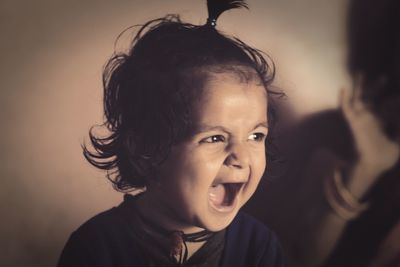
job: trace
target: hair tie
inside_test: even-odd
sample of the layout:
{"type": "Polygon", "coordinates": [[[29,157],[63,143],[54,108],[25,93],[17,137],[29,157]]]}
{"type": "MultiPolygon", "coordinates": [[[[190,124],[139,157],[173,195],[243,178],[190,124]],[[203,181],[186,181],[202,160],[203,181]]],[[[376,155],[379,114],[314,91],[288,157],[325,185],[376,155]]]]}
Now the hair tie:
{"type": "Polygon", "coordinates": [[[214,28],[216,27],[216,22],[217,20],[213,18],[208,18],[207,21],[206,25],[210,26],[214,28]]]}
{"type": "Polygon", "coordinates": [[[248,9],[248,7],[244,0],[207,0],[208,16],[208,17],[206,24],[204,24],[212,27],[215,28],[217,23],[216,23],[219,16],[224,12],[231,9],[240,8],[244,8],[248,9]]]}

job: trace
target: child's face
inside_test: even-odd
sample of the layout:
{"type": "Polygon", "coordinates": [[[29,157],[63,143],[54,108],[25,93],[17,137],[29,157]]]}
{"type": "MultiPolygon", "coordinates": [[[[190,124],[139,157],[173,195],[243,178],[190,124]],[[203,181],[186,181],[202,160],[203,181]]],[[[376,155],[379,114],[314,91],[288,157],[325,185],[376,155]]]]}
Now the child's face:
{"type": "Polygon", "coordinates": [[[192,136],[186,141],[173,147],[170,155],[161,167],[159,180],[160,184],[152,189],[163,211],[168,211],[174,222],[189,231],[194,226],[203,228],[213,231],[218,231],[228,226],[244,203],[252,196],[264,171],[266,162],[265,155],[265,138],[267,134],[267,98],[265,89],[258,81],[240,82],[239,78],[233,74],[227,73],[214,74],[206,84],[205,91],[194,110],[196,129],[192,136]]]}

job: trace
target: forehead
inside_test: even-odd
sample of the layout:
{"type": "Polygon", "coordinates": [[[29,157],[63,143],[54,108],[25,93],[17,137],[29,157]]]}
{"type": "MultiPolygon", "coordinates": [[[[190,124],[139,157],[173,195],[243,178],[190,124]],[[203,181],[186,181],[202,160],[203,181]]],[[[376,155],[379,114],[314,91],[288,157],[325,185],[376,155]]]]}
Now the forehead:
{"type": "Polygon", "coordinates": [[[260,97],[267,102],[267,91],[256,72],[252,70],[242,68],[227,72],[209,73],[208,78],[205,82],[203,90],[202,95],[198,100],[208,102],[212,100],[222,99],[227,98],[232,98],[235,96],[240,98],[240,94],[245,99],[252,95],[256,95],[260,97]]]}
{"type": "MultiPolygon", "coordinates": [[[[252,77],[249,79],[234,73],[213,73],[204,85],[202,96],[198,99],[195,108],[195,123],[216,125],[217,124],[222,124],[234,126],[238,124],[245,125],[258,123],[267,121],[267,93],[265,88],[262,84],[257,76],[252,77]]],[[[251,75],[257,75],[255,73],[251,75]]]]}

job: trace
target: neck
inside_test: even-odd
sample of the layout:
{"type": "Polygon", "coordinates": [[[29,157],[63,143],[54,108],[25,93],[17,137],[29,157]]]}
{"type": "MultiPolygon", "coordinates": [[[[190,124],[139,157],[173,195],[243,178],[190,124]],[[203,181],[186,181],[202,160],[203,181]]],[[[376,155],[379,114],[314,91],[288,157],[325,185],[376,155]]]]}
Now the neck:
{"type": "Polygon", "coordinates": [[[162,228],[168,231],[181,231],[186,234],[196,233],[205,230],[202,228],[191,225],[187,223],[182,219],[181,220],[182,215],[177,213],[169,207],[162,206],[163,201],[154,197],[150,192],[146,192],[137,199],[137,207],[140,213],[145,219],[162,228]]]}
{"type": "Polygon", "coordinates": [[[188,259],[197,251],[207,242],[205,241],[201,242],[187,242],[188,257],[186,258],[188,259]]]}
{"type": "MultiPolygon", "coordinates": [[[[179,231],[183,232],[185,234],[190,234],[199,232],[204,230],[203,228],[197,227],[180,222],[184,220],[179,220],[179,214],[175,214],[172,210],[161,205],[162,201],[152,196],[151,192],[144,192],[136,201],[138,210],[141,215],[147,221],[156,226],[168,232],[179,231]]],[[[198,242],[194,242],[186,241],[188,257],[189,258],[198,250],[204,245],[206,241],[198,242]]]]}

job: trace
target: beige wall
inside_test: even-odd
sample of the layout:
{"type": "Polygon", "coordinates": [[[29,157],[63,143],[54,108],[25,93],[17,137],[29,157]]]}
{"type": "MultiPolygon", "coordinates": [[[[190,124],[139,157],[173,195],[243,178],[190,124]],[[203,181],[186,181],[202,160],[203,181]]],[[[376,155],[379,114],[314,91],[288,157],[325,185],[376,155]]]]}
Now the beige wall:
{"type": "MultiPolygon", "coordinates": [[[[99,1],[3,0],[0,4],[1,59],[0,64],[1,75],[0,110],[2,137],[0,143],[1,210],[0,245],[5,256],[0,256],[0,266],[53,266],[66,239],[70,232],[91,216],[116,204],[121,200],[121,195],[113,191],[102,173],[89,166],[83,159],[80,146],[92,124],[101,122],[101,68],[112,51],[115,38],[126,27],[169,13],[179,13],[191,23],[204,23],[206,16],[203,0],[179,0],[137,1],[131,0],[99,1]]],[[[251,11],[231,11],[219,20],[220,30],[239,36],[245,41],[267,52],[274,58],[277,65],[277,85],[286,90],[297,111],[301,114],[336,105],[336,94],[339,87],[347,84],[343,63],[343,37],[345,0],[249,0],[251,11]]]]}

